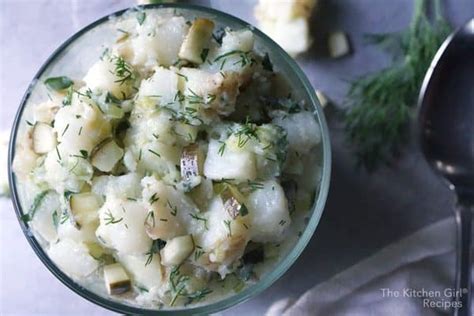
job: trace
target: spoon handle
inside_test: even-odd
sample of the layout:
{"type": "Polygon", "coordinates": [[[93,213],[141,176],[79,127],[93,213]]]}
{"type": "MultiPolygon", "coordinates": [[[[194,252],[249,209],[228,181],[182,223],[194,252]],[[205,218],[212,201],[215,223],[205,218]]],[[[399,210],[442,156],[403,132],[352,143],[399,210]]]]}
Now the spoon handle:
{"type": "Polygon", "coordinates": [[[461,293],[456,296],[458,303],[457,306],[461,307],[455,309],[454,315],[459,316],[471,316],[470,312],[471,308],[471,235],[472,225],[471,227],[472,215],[471,206],[460,202],[456,208],[455,213],[457,228],[457,246],[456,281],[456,293],[461,293]]]}

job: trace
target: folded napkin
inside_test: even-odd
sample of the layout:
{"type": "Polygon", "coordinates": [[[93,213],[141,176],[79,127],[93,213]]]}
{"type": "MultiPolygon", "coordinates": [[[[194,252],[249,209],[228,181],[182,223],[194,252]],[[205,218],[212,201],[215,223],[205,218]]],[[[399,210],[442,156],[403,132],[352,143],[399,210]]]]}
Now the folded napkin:
{"type": "Polygon", "coordinates": [[[267,316],[286,315],[391,315],[447,315],[453,312],[453,295],[463,295],[454,291],[455,253],[455,225],[454,218],[448,218],[432,224],[405,238],[400,241],[390,245],[368,258],[335,276],[329,280],[314,287],[295,300],[291,298],[284,299],[274,303],[267,312],[267,316]]]}

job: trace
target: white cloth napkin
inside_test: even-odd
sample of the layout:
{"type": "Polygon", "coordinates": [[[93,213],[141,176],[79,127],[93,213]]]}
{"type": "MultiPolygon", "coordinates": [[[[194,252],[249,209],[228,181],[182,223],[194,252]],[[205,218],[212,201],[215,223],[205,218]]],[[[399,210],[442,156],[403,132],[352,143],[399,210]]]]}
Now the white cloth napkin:
{"type": "Polygon", "coordinates": [[[296,300],[289,298],[275,302],[267,312],[267,316],[285,315],[365,315],[441,315],[453,313],[452,299],[454,288],[455,254],[455,223],[453,218],[448,218],[432,224],[401,240],[388,246],[377,253],[326,281],[309,290],[296,300]]]}

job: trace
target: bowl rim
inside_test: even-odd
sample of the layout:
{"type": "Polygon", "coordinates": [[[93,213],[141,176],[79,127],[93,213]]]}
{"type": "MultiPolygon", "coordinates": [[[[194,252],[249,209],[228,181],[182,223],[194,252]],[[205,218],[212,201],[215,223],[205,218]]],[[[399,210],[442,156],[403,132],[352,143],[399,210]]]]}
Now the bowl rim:
{"type": "Polygon", "coordinates": [[[31,81],[21,101],[13,122],[8,151],[8,170],[9,184],[12,195],[12,201],[18,221],[26,238],[36,254],[49,271],[67,287],[85,299],[106,309],[119,313],[149,315],[153,314],[172,315],[207,314],[223,310],[254,297],[269,287],[276,281],[294,264],[313,236],[324,209],[329,189],[331,170],[331,149],[329,131],[321,105],[310,82],[298,64],[277,44],[269,37],[252,25],[234,16],[212,8],[189,4],[167,3],[169,4],[154,4],[135,6],[117,11],[104,16],[87,25],[72,35],[57,48],[53,52],[41,66],[31,81]],[[73,42],[87,32],[115,17],[119,17],[133,9],[180,9],[211,14],[245,28],[251,29],[259,38],[265,46],[271,47],[295,73],[307,94],[321,129],[323,158],[322,163],[322,172],[318,195],[310,209],[313,213],[298,240],[288,254],[277,263],[274,269],[266,274],[256,283],[249,286],[240,292],[209,304],[181,309],[161,310],[142,308],[108,299],[80,285],[58,268],[31,232],[28,224],[21,220],[22,210],[16,186],[16,180],[12,169],[17,134],[24,109],[32,90],[42,75],[63,51],[73,42]]]}

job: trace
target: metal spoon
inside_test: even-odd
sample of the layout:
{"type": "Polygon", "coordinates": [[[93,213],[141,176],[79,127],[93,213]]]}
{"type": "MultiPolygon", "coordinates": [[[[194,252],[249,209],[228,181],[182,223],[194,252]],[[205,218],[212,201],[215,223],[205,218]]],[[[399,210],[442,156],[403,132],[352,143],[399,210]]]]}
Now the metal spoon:
{"type": "Polygon", "coordinates": [[[457,227],[457,254],[456,289],[461,293],[460,297],[456,297],[456,303],[461,306],[455,309],[454,315],[465,316],[470,315],[471,291],[471,232],[472,210],[474,203],[474,19],[471,20],[446,40],[438,51],[424,79],[419,100],[419,134],[421,147],[426,159],[434,170],[447,180],[450,188],[457,194],[458,202],[455,211],[457,227]]]}

